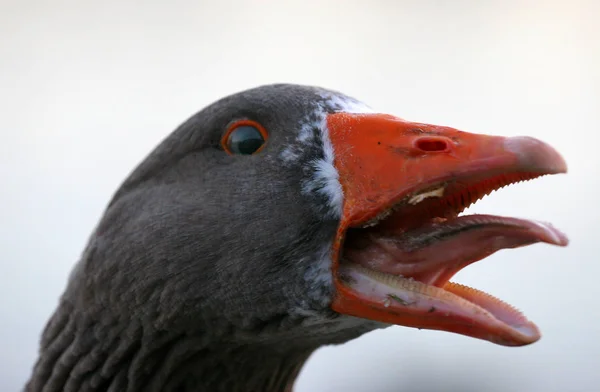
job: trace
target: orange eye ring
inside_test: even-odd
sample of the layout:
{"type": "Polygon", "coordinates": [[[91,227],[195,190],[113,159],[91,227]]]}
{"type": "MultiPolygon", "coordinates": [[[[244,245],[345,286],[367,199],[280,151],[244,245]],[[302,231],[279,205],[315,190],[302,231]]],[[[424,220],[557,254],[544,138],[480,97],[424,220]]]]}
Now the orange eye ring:
{"type": "Polygon", "coordinates": [[[221,140],[221,145],[224,151],[230,155],[252,155],[261,151],[268,140],[268,133],[264,127],[256,121],[250,120],[239,120],[230,125],[221,140]]]}

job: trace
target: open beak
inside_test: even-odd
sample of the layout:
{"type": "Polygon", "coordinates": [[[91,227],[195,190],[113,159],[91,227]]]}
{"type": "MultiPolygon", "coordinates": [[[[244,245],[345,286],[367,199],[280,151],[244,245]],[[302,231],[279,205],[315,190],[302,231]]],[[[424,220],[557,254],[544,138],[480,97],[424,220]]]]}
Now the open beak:
{"type": "Polygon", "coordinates": [[[566,236],[547,224],[520,219],[485,215],[460,216],[461,212],[476,200],[505,185],[546,175],[567,172],[566,163],[554,149],[540,141],[526,137],[511,138],[473,134],[446,127],[410,122],[388,115],[335,113],[328,116],[327,125],[335,156],[335,163],[344,195],[342,218],[332,252],[335,293],[332,309],[340,313],[403,326],[448,331],[486,340],[502,345],[517,346],[533,343],[541,337],[538,328],[511,306],[479,290],[450,282],[450,278],[461,269],[502,249],[519,247],[541,242],[564,246],[568,243],[566,236]]]}

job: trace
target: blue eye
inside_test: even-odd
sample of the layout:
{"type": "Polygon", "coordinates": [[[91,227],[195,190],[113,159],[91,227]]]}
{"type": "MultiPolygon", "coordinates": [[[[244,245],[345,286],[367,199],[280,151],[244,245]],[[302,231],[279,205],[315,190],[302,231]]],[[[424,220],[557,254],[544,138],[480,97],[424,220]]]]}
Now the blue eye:
{"type": "Polygon", "coordinates": [[[264,144],[266,140],[266,132],[262,126],[252,121],[241,121],[234,124],[226,134],[222,141],[222,145],[226,152],[230,154],[251,155],[257,152],[264,144]]]}

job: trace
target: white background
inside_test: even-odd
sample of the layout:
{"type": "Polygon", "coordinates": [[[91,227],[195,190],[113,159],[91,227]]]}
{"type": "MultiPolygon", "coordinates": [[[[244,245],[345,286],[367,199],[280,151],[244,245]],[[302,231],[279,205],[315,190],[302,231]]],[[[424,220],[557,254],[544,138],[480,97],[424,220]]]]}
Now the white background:
{"type": "Polygon", "coordinates": [[[491,195],[470,210],[547,220],[568,234],[572,242],[568,248],[537,245],[523,249],[502,251],[460,273],[456,280],[487,290],[521,309],[542,328],[543,340],[525,348],[508,348],[452,334],[395,327],[366,335],[343,346],[322,348],[309,360],[297,383],[296,392],[343,391],[593,391],[600,383],[600,210],[600,125],[600,1],[346,1],[342,2],[136,1],[0,1],[0,13],[0,392],[19,390],[29,373],[35,357],[40,331],[55,306],[70,271],[113,191],[135,165],[167,134],[190,115],[223,95],[270,82],[295,82],[333,88],[355,96],[379,110],[412,120],[452,126],[469,132],[535,136],[558,148],[569,163],[570,173],[513,186],[491,195]]]}

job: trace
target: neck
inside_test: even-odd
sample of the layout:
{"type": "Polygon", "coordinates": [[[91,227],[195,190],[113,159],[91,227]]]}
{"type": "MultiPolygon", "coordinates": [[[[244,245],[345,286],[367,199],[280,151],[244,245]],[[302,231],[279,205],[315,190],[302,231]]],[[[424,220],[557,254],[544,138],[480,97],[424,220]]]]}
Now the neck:
{"type": "Polygon", "coordinates": [[[42,337],[40,356],[25,390],[29,392],[45,391],[49,392],[70,390],[83,391],[175,391],[179,392],[194,391],[228,392],[245,391],[278,392],[290,392],[297,375],[314,348],[290,348],[284,345],[277,347],[255,344],[217,343],[207,336],[167,331],[150,331],[139,323],[129,322],[123,325],[81,318],[73,308],[63,303],[48,323],[42,337]]]}
{"type": "Polygon", "coordinates": [[[219,347],[213,351],[198,355],[198,359],[187,364],[182,376],[185,380],[181,390],[190,391],[243,392],[291,392],[295,380],[300,370],[312,351],[299,351],[282,353],[275,350],[263,347],[238,347],[219,347]]]}

